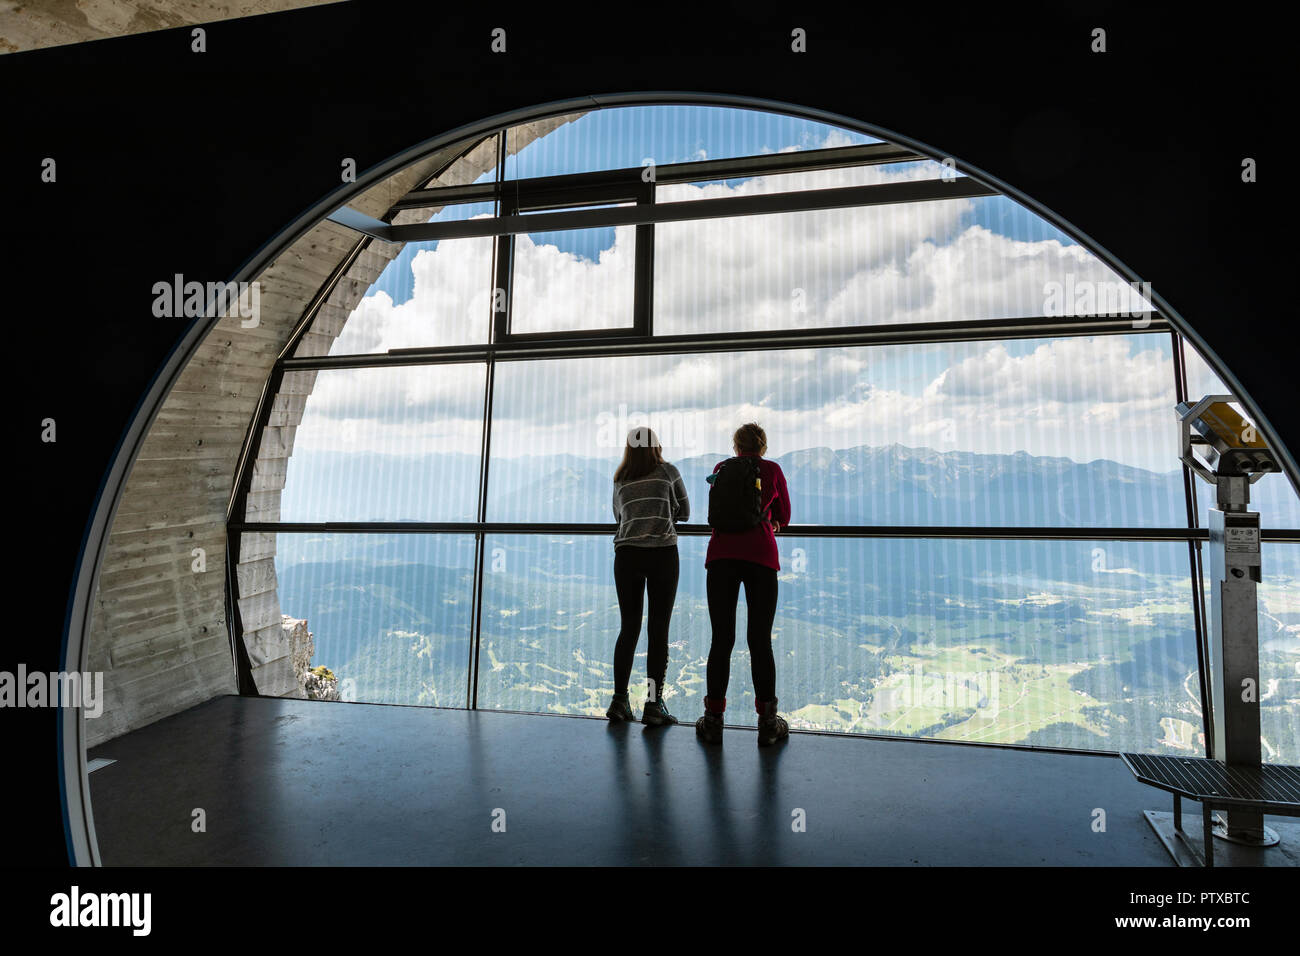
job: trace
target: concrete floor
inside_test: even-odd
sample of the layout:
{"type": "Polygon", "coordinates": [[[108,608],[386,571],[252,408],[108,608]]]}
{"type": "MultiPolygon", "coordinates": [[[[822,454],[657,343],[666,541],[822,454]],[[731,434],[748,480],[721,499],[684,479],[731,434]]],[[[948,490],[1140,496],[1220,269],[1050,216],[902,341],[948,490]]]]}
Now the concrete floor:
{"type": "Polygon", "coordinates": [[[728,729],[722,747],[702,746],[689,723],[662,729],[560,717],[225,696],[93,748],[89,755],[117,761],[90,773],[93,815],[105,865],[512,865],[721,864],[1170,866],[1173,862],[1143,818],[1143,809],[1164,809],[1168,796],[1137,783],[1118,758],[798,733],[777,747],[759,751],[753,730],[728,729]],[[194,810],[203,809],[207,832],[194,832],[194,810]],[[1105,832],[1093,831],[1096,809],[1105,810],[1105,832]]]}

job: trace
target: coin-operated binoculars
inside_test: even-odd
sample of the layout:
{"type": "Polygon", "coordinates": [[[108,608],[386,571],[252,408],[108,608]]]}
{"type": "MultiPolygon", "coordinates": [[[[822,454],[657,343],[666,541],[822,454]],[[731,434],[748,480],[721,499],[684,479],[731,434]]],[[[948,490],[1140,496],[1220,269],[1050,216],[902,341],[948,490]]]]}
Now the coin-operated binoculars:
{"type": "MultiPolygon", "coordinates": [[[[1216,506],[1209,511],[1209,565],[1208,676],[1211,713],[1211,757],[1226,765],[1258,768],[1261,764],[1257,585],[1261,579],[1259,514],[1248,510],[1250,486],[1265,474],[1281,471],[1275,458],[1253,427],[1229,404],[1236,400],[1232,395],[1209,395],[1194,404],[1180,402],[1176,408],[1180,424],[1182,462],[1216,488],[1216,506]]],[[[1231,808],[1215,826],[1216,837],[1257,847],[1277,844],[1277,833],[1263,825],[1263,813],[1256,810],[1231,808]]]]}

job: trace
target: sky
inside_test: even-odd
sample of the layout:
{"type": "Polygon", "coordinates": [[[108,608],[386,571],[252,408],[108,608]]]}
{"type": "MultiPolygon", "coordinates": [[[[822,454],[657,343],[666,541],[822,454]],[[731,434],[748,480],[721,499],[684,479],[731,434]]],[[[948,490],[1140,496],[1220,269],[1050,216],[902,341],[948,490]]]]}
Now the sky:
{"type": "MultiPolygon", "coordinates": [[[[729,433],[744,420],[757,419],[767,429],[773,455],[801,448],[883,444],[1113,460],[1161,472],[1178,467],[1170,338],[1136,331],[1128,336],[498,364],[494,394],[494,456],[565,453],[609,458],[619,451],[610,427],[641,411],[675,429],[670,454],[725,452],[729,433]]],[[[1096,288],[1116,295],[1125,310],[1144,307],[1124,282],[1078,244],[1009,199],[994,197],[658,225],[656,229],[655,329],[662,333],[804,328],[1063,314],[1060,292],[1096,288]]],[[[591,112],[527,146],[507,163],[508,177],[536,175],[868,143],[869,137],[813,122],[751,111],[681,106],[632,108],[591,112]]],[[[467,365],[401,369],[321,371],[296,438],[296,448],[421,455],[445,451],[478,452],[483,394],[483,367],[467,365]]],[[[491,240],[472,239],[410,244],[356,308],[330,354],[484,342],[490,305],[491,240]]],[[[514,306],[517,330],[607,328],[630,322],[635,229],[618,228],[517,237],[514,306]]],[[[794,189],[938,178],[939,165],[927,162],[660,187],[658,199],[675,202],[794,189]]],[[[491,216],[491,206],[449,207],[434,219],[491,216]]]]}

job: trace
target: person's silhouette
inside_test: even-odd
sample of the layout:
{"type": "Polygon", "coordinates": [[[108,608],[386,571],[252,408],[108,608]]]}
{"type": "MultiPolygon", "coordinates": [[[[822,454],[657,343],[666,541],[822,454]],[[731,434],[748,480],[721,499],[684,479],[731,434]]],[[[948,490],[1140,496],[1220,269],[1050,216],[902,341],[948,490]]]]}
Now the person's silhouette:
{"type": "Polygon", "coordinates": [[[743,424],[732,437],[736,456],[719,463],[710,477],[709,520],[712,532],[706,557],[707,593],[712,635],[706,674],[705,714],[695,723],[698,736],[709,742],[721,741],[739,592],[743,583],[747,606],[747,636],[758,716],[758,744],[764,747],[789,736],[788,723],[777,714],[775,663],[771,642],[771,631],[777,605],[777,573],[780,569],[775,533],[790,523],[790,500],[783,473],[776,463],[762,458],[768,448],[765,432],[757,423],[743,424]]]}
{"type": "Polygon", "coordinates": [[[675,523],[689,519],[690,507],[685,485],[676,467],[664,460],[658,438],[649,427],[637,427],[629,433],[622,461],[614,475],[613,510],[618,527],[615,537],[614,575],[622,622],[614,653],[614,695],[606,716],[611,720],[634,720],[628,697],[628,685],[641,626],[643,598],[648,592],[648,693],[641,720],[644,724],[659,725],[678,723],[664,703],[669,627],[680,572],[675,523]]]}

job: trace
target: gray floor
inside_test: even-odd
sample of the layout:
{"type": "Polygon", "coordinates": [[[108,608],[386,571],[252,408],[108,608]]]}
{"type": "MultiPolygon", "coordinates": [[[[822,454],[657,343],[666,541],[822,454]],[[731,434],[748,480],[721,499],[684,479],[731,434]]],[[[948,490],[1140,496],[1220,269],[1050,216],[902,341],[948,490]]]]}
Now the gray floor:
{"type": "Polygon", "coordinates": [[[702,746],[690,725],[658,729],[555,717],[229,696],[214,700],[93,749],[89,755],[117,761],[90,774],[94,820],[104,864],[328,865],[455,864],[727,864],[1171,866],[1172,861],[1146,822],[1142,810],[1166,808],[1167,796],[1137,783],[1117,758],[796,733],[786,744],[759,751],[752,730],[728,730],[722,748],[702,746]],[[193,832],[194,810],[203,809],[207,832],[193,832]],[[1104,833],[1093,829],[1098,809],[1106,815],[1104,833]]]}

